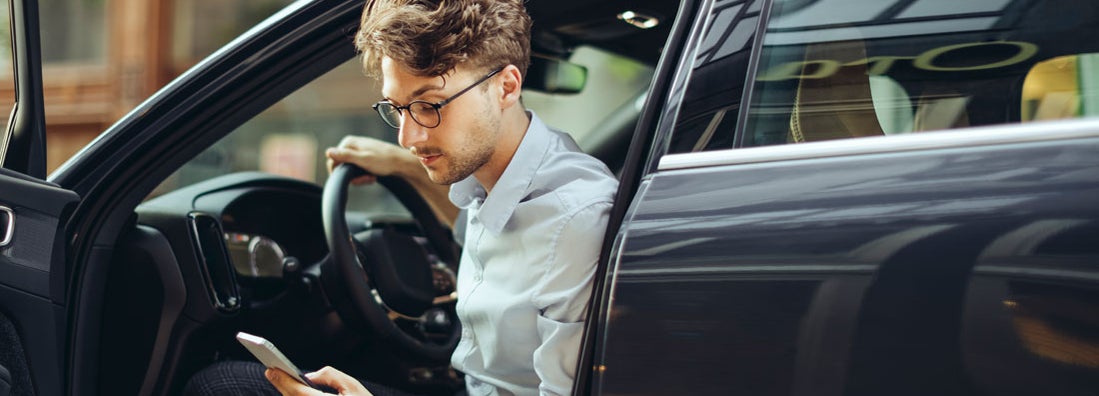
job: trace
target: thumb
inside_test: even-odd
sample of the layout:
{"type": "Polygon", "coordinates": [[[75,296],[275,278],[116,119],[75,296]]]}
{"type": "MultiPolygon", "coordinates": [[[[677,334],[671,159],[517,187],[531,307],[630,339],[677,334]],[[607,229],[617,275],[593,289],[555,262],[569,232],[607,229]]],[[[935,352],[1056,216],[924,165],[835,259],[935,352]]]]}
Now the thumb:
{"type": "Polygon", "coordinates": [[[335,168],[337,166],[344,163],[354,163],[355,155],[353,151],[341,148],[330,148],[325,151],[326,158],[326,165],[330,174],[335,168]]]}
{"type": "Polygon", "coordinates": [[[265,371],[265,375],[271,384],[283,395],[302,395],[310,393],[312,389],[292,378],[287,374],[281,370],[276,368],[269,368],[265,371]]]}

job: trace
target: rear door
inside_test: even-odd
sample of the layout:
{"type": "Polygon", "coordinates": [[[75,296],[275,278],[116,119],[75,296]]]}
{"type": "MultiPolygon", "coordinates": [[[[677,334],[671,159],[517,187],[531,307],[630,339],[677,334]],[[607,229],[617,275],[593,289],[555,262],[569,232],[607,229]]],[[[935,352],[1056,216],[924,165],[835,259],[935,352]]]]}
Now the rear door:
{"type": "Polygon", "coordinates": [[[652,159],[619,233],[609,272],[591,394],[910,395],[1091,395],[1099,386],[1099,197],[1099,44],[1070,38],[1099,35],[1099,7],[1096,2],[1045,0],[718,0],[701,2],[706,21],[696,24],[662,112],[652,159]]]}
{"type": "Polygon", "coordinates": [[[4,133],[0,137],[0,223],[0,395],[61,395],[64,382],[62,371],[63,347],[62,336],[67,321],[64,304],[65,274],[63,270],[65,261],[63,229],[65,210],[78,200],[77,195],[45,181],[45,125],[43,109],[37,2],[33,0],[11,0],[9,4],[16,88],[16,103],[4,133]]]}

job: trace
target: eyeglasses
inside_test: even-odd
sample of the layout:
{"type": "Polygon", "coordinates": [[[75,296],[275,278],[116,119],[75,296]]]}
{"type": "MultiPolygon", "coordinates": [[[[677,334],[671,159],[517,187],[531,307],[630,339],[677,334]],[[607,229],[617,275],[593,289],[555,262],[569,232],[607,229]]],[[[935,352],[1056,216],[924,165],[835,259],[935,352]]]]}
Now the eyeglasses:
{"type": "Polygon", "coordinates": [[[436,103],[432,103],[420,100],[413,101],[405,106],[398,106],[388,101],[382,101],[375,103],[372,107],[390,127],[399,129],[403,119],[402,115],[402,111],[407,110],[414,121],[425,128],[434,128],[441,124],[441,118],[440,109],[468,91],[479,85],[503,70],[503,66],[489,73],[469,86],[453,95],[443,100],[436,103]]]}

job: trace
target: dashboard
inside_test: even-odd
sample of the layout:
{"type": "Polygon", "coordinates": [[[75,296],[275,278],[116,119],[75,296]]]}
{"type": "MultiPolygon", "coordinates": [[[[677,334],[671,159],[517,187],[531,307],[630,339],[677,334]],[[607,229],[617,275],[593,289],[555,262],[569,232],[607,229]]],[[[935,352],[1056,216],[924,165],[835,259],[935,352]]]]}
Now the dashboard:
{"type": "MultiPolygon", "coordinates": [[[[304,273],[316,268],[328,255],[321,205],[322,189],[318,185],[284,177],[253,172],[226,175],[177,190],[149,200],[137,207],[138,223],[160,230],[172,238],[176,257],[189,289],[188,299],[205,294],[210,298],[194,301],[194,306],[213,306],[217,312],[212,315],[195,314],[199,317],[211,317],[234,313],[246,307],[267,306],[294,289],[313,288],[319,275],[304,273]]],[[[371,229],[387,228],[412,237],[429,252],[433,284],[439,295],[449,295],[454,286],[454,268],[449,268],[434,256],[413,220],[389,212],[372,216],[358,211],[346,214],[352,235],[371,229]]]]}
{"type": "Polygon", "coordinates": [[[230,261],[238,276],[258,278],[281,278],[284,261],[288,257],[285,248],[272,238],[262,235],[233,232],[225,232],[224,238],[230,261]]]}
{"type": "MultiPolygon", "coordinates": [[[[185,359],[244,359],[249,358],[232,336],[237,330],[258,334],[275,341],[300,364],[313,367],[356,357],[355,348],[368,348],[384,369],[404,370],[407,357],[390,348],[353,312],[341,311],[340,282],[357,280],[326,272],[329,255],[322,210],[322,187],[316,184],[263,173],[247,172],[221,176],[154,197],[138,205],[132,235],[118,242],[119,283],[142,291],[112,297],[112,305],[130,304],[148,312],[126,320],[129,337],[156,337],[164,339],[165,345],[187,345],[177,352],[185,359]]],[[[412,272],[429,277],[422,283],[404,282],[407,271],[397,272],[400,287],[417,287],[416,291],[433,288],[432,307],[405,317],[391,309],[408,293],[404,288],[388,295],[374,264],[377,260],[362,260],[371,292],[398,329],[427,344],[444,344],[453,338],[457,324],[453,301],[456,269],[434,256],[416,222],[384,206],[382,210],[345,212],[347,223],[362,255],[393,246],[403,249],[425,248],[422,262],[430,269],[412,272]],[[399,234],[405,244],[370,245],[378,240],[366,236],[399,234]]],[[[355,196],[358,203],[373,204],[384,198],[355,196]]]]}
{"type": "Polygon", "coordinates": [[[315,192],[277,188],[258,189],[232,190],[203,197],[196,201],[196,207],[205,206],[218,210],[227,250],[237,274],[248,277],[281,277],[284,258],[293,257],[304,263],[313,263],[323,259],[327,252],[327,248],[321,215],[320,194],[315,192]]]}
{"type": "Polygon", "coordinates": [[[284,277],[288,263],[296,262],[298,269],[318,263],[328,255],[321,210],[322,187],[312,183],[258,172],[245,172],[227,175],[178,189],[146,201],[137,208],[138,223],[159,230],[172,241],[175,258],[188,289],[189,307],[202,311],[192,314],[200,318],[211,318],[233,313],[251,305],[268,303],[294,286],[293,280],[284,277]]]}

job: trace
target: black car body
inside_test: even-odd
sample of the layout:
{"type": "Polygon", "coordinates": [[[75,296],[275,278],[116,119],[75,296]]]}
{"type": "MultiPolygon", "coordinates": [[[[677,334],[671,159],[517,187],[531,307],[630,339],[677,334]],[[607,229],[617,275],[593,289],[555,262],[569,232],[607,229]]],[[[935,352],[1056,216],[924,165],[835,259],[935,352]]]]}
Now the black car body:
{"type": "MultiPolygon", "coordinates": [[[[729,394],[784,395],[955,394],[1094,394],[1099,387],[1099,118],[1099,43],[1099,6],[1087,1],[1049,0],[942,1],[934,0],[687,0],[678,2],[529,2],[536,26],[535,50],[565,59],[579,45],[594,46],[655,67],[641,101],[607,109],[598,128],[606,133],[588,150],[612,166],[621,180],[600,263],[574,394],[729,394]]],[[[268,333],[300,366],[354,364],[378,381],[441,394],[461,385],[443,360],[403,354],[344,315],[316,282],[326,251],[320,214],[321,186],[270,175],[244,172],[222,176],[143,202],[158,185],[232,131],[296,90],[355,56],[347,36],[356,28],[361,1],[322,0],[296,2],[155,94],[43,182],[41,102],[35,100],[34,19],[15,25],[21,93],[5,166],[0,178],[0,224],[9,242],[0,246],[0,362],[18,394],[173,394],[192,374],[215,360],[248,357],[230,336],[241,329],[268,333]],[[279,242],[308,268],[247,275],[221,245],[238,234],[263,235],[279,242]]],[[[408,222],[372,219],[369,223],[413,234],[420,232],[408,222]]],[[[15,1],[14,16],[33,15],[33,1],[15,1]]]]}

